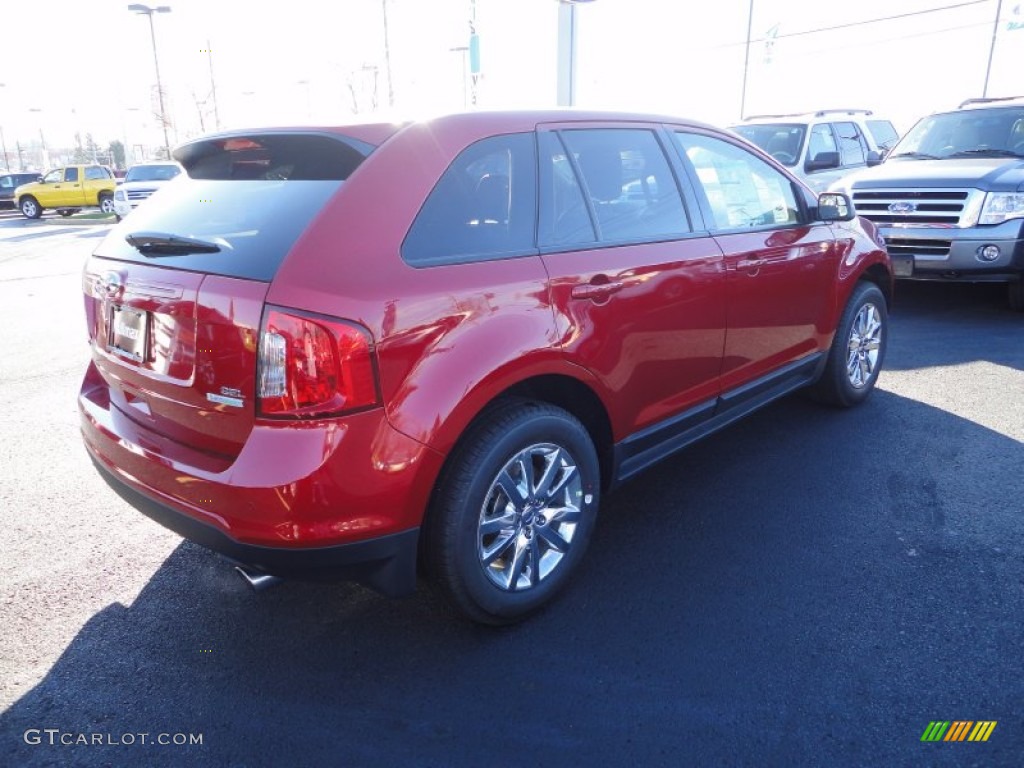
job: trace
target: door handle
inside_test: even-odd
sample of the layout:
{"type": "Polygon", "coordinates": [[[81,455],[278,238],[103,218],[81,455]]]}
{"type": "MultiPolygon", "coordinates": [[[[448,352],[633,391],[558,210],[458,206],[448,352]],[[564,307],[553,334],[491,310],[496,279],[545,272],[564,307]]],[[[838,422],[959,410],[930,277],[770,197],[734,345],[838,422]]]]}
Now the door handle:
{"type": "Polygon", "coordinates": [[[752,259],[740,260],[737,264],[737,269],[743,269],[756,270],[763,266],[767,263],[767,260],[762,258],[758,258],[756,259],[752,259]]]}
{"type": "Polygon", "coordinates": [[[606,299],[623,288],[624,284],[620,281],[603,283],[590,283],[583,285],[577,285],[572,288],[571,293],[571,297],[575,299],[584,299],[597,300],[606,299]]]}

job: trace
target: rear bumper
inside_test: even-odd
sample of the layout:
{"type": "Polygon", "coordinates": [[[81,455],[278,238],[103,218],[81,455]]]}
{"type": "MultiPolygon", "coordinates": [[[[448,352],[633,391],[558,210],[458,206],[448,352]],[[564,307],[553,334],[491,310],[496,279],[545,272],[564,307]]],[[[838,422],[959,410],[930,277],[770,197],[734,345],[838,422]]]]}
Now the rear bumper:
{"type": "Polygon", "coordinates": [[[443,456],[391,428],[380,408],[340,419],[305,423],[255,423],[237,457],[213,456],[173,441],[144,426],[111,403],[107,386],[90,364],[79,398],[82,435],[88,452],[105,480],[127,501],[149,517],[186,538],[248,566],[277,576],[310,580],[357,580],[390,595],[406,594],[414,589],[418,532],[443,456]]]}
{"type": "Polygon", "coordinates": [[[133,488],[116,476],[92,455],[96,470],[118,495],[142,513],[186,539],[219,553],[240,564],[280,577],[317,581],[351,580],[361,582],[388,596],[397,597],[412,594],[416,585],[416,563],[419,532],[417,528],[364,541],[332,546],[295,549],[248,544],[234,540],[219,530],[133,488]]]}

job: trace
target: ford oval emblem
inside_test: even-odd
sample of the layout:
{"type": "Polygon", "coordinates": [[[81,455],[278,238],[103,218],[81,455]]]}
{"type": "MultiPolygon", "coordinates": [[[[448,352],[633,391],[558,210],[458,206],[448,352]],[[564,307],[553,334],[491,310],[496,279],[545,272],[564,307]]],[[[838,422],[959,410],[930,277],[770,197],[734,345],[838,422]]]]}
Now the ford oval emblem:
{"type": "Polygon", "coordinates": [[[118,272],[108,271],[101,277],[101,283],[103,291],[108,298],[113,298],[117,296],[121,290],[123,286],[122,280],[118,272]]]}
{"type": "Polygon", "coordinates": [[[917,206],[915,203],[906,201],[901,201],[899,202],[894,202],[888,206],[888,212],[895,214],[907,214],[915,212],[917,210],[917,206]]]}

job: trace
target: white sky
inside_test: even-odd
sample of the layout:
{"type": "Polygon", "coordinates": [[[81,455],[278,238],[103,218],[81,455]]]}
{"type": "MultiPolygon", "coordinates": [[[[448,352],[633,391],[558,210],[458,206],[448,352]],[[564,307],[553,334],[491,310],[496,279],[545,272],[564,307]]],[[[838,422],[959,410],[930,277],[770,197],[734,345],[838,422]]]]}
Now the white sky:
{"type": "MultiPolygon", "coordinates": [[[[207,40],[210,44],[222,127],[346,122],[353,118],[353,89],[362,118],[372,109],[374,66],[378,74],[377,103],[387,107],[381,0],[166,0],[173,11],[154,16],[162,77],[173,122],[172,144],[200,133],[214,128],[207,40]]],[[[786,112],[827,107],[863,107],[890,116],[902,131],[924,114],[981,94],[998,0],[861,0],[845,3],[816,0],[755,0],[746,99],[746,114],[786,112]],[[778,35],[767,58],[764,37],[774,26],[778,35]],[[901,14],[907,18],[858,24],[901,14]],[[812,30],[851,24],[847,28],[818,32],[812,30]]],[[[37,147],[41,129],[49,146],[72,146],[75,131],[92,133],[103,146],[115,139],[155,145],[163,143],[156,119],[153,60],[147,19],[127,11],[128,0],[45,0],[40,4],[3,0],[0,55],[0,125],[10,154],[17,143],[37,147]]],[[[599,0],[579,7],[579,105],[678,114],[725,124],[739,119],[749,0],[599,0]]],[[[461,109],[463,55],[450,49],[467,43],[470,0],[387,0],[396,114],[410,116],[461,109]]],[[[527,108],[555,106],[556,0],[476,0],[484,76],[479,89],[479,106],[527,108]]],[[[1024,94],[1024,29],[1007,31],[1007,21],[1024,22],[1024,2],[1004,0],[988,95],[1024,94]]]]}

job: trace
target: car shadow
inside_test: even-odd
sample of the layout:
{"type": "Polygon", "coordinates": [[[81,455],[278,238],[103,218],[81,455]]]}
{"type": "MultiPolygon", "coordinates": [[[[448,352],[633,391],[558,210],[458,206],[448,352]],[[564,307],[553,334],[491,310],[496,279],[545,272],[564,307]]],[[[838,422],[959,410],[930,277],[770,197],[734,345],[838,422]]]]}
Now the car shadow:
{"type": "Polygon", "coordinates": [[[220,557],[187,543],[176,548],[130,605],[112,604],[92,616],[42,680],[0,716],[7,765],[366,765],[810,765],[918,764],[921,734],[931,719],[998,719],[991,742],[964,746],[987,765],[1008,765],[1024,751],[1020,618],[1024,613],[1024,539],[1019,522],[1024,445],[1008,436],[915,401],[880,390],[859,409],[837,412],[792,396],[638,477],[605,499],[602,517],[581,573],[554,605],[517,627],[489,630],[460,620],[427,588],[406,600],[388,600],[358,586],[287,583],[258,594],[248,589],[220,557]],[[111,738],[119,745],[49,745],[46,733],[24,734],[46,729],[111,738]],[[138,743],[140,734],[202,734],[202,745],[181,746],[138,743]]]}
{"type": "Polygon", "coordinates": [[[890,370],[905,370],[954,365],[980,360],[1024,371],[1024,314],[1009,309],[1005,285],[900,281],[897,285],[891,317],[892,332],[885,367],[890,370]]]}

